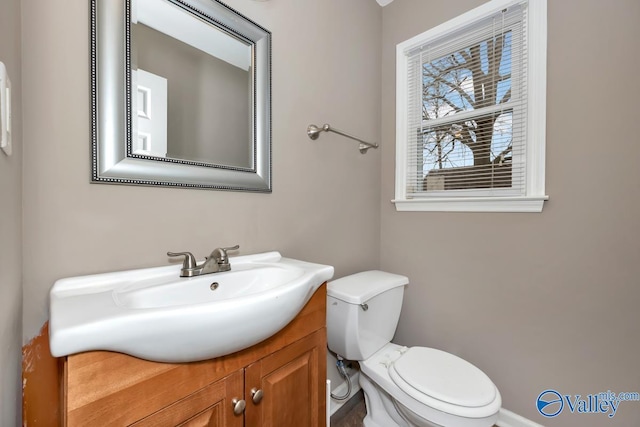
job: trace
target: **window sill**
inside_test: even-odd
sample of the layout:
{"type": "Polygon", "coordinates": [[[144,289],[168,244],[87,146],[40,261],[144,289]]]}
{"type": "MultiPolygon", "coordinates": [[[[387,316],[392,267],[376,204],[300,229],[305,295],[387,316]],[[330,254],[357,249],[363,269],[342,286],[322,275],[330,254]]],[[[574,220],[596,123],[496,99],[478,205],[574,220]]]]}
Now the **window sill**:
{"type": "Polygon", "coordinates": [[[527,197],[474,197],[452,198],[432,198],[412,199],[408,200],[404,199],[396,199],[391,201],[395,204],[397,212],[398,211],[454,212],[530,212],[538,213],[542,211],[544,201],[550,198],[547,196],[531,196],[527,197]]]}

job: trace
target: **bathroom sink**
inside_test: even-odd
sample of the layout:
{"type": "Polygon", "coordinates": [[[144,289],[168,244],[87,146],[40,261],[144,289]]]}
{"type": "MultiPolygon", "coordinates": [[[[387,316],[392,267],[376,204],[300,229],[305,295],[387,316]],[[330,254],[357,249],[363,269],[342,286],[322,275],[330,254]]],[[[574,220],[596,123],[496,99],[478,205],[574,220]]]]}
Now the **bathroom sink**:
{"type": "Polygon", "coordinates": [[[231,271],[186,278],[180,278],[180,265],[117,272],[62,279],[55,283],[50,293],[50,345],[52,354],[57,357],[90,350],[103,350],[114,351],[153,361],[177,363],[204,360],[229,354],[251,346],[277,333],[297,315],[321,284],[333,277],[333,267],[285,258],[276,252],[230,257],[231,271]]]}

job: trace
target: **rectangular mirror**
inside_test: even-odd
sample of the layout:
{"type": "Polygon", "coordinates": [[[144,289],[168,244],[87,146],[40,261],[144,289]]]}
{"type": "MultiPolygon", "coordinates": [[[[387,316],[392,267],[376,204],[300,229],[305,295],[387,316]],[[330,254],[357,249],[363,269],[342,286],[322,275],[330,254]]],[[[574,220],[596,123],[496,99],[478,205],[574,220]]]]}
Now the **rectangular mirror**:
{"type": "Polygon", "coordinates": [[[92,34],[93,182],[121,184],[178,186],[228,190],[271,192],[271,36],[270,32],[216,0],[92,0],[92,34]]]}

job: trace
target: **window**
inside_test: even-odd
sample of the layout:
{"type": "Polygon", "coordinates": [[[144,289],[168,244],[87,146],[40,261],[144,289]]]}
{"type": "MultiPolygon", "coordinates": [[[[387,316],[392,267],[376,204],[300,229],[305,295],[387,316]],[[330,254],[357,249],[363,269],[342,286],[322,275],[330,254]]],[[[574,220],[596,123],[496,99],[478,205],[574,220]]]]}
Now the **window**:
{"type": "Polygon", "coordinates": [[[540,212],[546,199],[544,183],[546,76],[546,0],[492,0],[482,6],[402,43],[397,46],[397,67],[396,196],[394,202],[398,211],[473,211],[540,212]]]}

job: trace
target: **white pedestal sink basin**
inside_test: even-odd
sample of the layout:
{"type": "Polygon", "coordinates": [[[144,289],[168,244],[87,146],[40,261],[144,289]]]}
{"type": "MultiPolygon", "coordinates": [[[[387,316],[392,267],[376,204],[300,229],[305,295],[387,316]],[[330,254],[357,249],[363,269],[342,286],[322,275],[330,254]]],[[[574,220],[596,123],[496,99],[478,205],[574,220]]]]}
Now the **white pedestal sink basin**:
{"type": "Polygon", "coordinates": [[[273,335],[289,323],[299,312],[322,283],[333,277],[334,267],[284,258],[277,252],[230,257],[231,271],[188,278],[179,277],[180,265],[116,272],[57,280],[50,293],[50,345],[52,354],[57,357],[90,350],[106,350],[119,352],[153,361],[177,363],[204,360],[232,353],[253,345],[273,335]]]}

